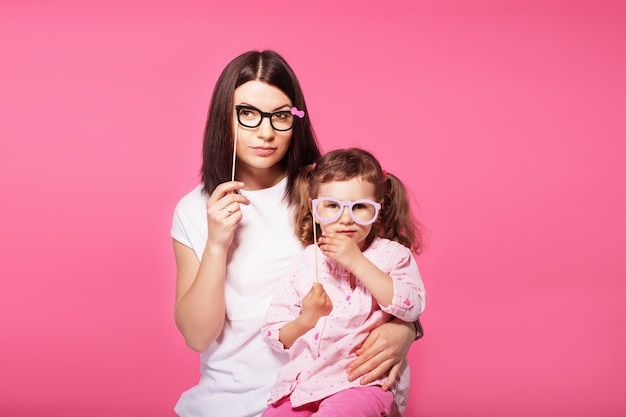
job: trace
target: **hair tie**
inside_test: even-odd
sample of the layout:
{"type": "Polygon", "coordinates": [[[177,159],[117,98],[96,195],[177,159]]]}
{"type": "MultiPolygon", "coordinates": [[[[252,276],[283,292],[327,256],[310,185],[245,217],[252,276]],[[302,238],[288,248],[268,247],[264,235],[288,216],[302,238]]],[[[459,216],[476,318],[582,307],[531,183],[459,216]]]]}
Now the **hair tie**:
{"type": "Polygon", "coordinates": [[[312,165],[312,170],[314,170],[315,169],[317,164],[315,163],[317,162],[314,162],[310,165],[312,165]]]}
{"type": "Polygon", "coordinates": [[[386,181],[387,177],[387,171],[383,169],[382,172],[383,177],[386,181]]]}

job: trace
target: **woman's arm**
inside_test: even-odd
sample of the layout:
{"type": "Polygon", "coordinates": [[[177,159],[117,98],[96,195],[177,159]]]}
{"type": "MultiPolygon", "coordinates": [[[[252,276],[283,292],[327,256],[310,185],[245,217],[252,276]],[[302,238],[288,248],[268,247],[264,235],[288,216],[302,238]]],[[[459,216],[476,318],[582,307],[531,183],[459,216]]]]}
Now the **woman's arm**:
{"type": "Polygon", "coordinates": [[[177,269],[175,321],[187,344],[192,349],[202,353],[218,337],[223,327],[225,317],[224,284],[226,254],[218,251],[204,250],[203,262],[199,262],[193,250],[174,240],[174,247],[177,269]]]}
{"type": "Polygon", "coordinates": [[[228,182],[218,186],[207,202],[207,213],[208,231],[207,242],[201,260],[197,260],[194,250],[174,240],[174,248],[177,270],[175,313],[175,321],[189,347],[199,352],[206,350],[221,333],[225,318],[224,286],[228,251],[233,238],[235,229],[242,217],[241,212],[238,208],[238,204],[248,204],[248,200],[239,194],[232,192],[242,187],[242,183],[228,182]],[[224,207],[229,207],[230,213],[224,207]]]}

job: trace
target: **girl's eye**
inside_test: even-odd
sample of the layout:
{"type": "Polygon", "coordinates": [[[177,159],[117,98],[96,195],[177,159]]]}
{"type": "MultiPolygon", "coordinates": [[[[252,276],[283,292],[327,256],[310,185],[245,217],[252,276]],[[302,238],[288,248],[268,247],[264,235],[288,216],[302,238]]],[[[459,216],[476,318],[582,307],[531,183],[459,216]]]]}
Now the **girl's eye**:
{"type": "Polygon", "coordinates": [[[353,205],[353,210],[358,209],[356,210],[361,209],[365,209],[367,205],[360,203],[358,204],[353,205]]]}

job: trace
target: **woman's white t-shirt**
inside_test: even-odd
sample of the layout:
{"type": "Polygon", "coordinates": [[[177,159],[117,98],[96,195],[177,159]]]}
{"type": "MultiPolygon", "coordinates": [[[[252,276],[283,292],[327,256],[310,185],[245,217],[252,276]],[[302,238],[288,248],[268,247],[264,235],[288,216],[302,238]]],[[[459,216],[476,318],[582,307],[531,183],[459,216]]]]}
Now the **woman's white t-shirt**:
{"type": "MultiPolygon", "coordinates": [[[[273,351],[264,339],[260,331],[266,311],[290,261],[302,248],[294,234],[291,214],[287,202],[283,199],[286,183],[285,177],[280,183],[268,189],[240,192],[250,200],[250,205],[240,205],[243,219],[237,227],[234,240],[229,250],[225,288],[226,322],[220,337],[201,355],[200,378],[199,383],[182,394],[174,409],[180,417],[248,417],[259,416],[266,407],[271,387],[275,381],[278,371],[288,360],[288,355],[273,351]]],[[[206,204],[208,197],[199,186],[183,197],[176,206],[170,235],[180,243],[193,249],[200,261],[206,244],[207,236],[206,204]]]]}

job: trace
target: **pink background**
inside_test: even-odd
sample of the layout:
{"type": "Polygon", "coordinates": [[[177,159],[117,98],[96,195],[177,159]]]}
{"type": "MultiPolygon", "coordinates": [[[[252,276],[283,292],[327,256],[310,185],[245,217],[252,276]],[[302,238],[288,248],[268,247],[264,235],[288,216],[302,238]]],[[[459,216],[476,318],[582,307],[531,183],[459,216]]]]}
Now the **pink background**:
{"type": "Polygon", "coordinates": [[[626,16],[620,1],[479,0],[354,2],[325,1],[307,2],[237,1],[231,6],[213,6],[207,1],[109,1],[97,6],[81,1],[0,1],[0,6],[0,275],[0,415],[16,417],[36,415],[93,416],[170,416],[179,394],[197,381],[198,356],[186,347],[172,320],[175,271],[169,228],[175,202],[198,182],[202,129],[212,88],[221,69],[231,58],[248,49],[273,48],[284,55],[297,72],[307,97],[311,118],[325,150],[354,145],[373,150],[386,169],[403,178],[416,195],[416,212],[428,227],[428,249],[418,258],[430,297],[423,319],[427,337],[412,346],[413,383],[407,416],[617,416],[626,414],[625,259],[625,178],[626,16]]]}

